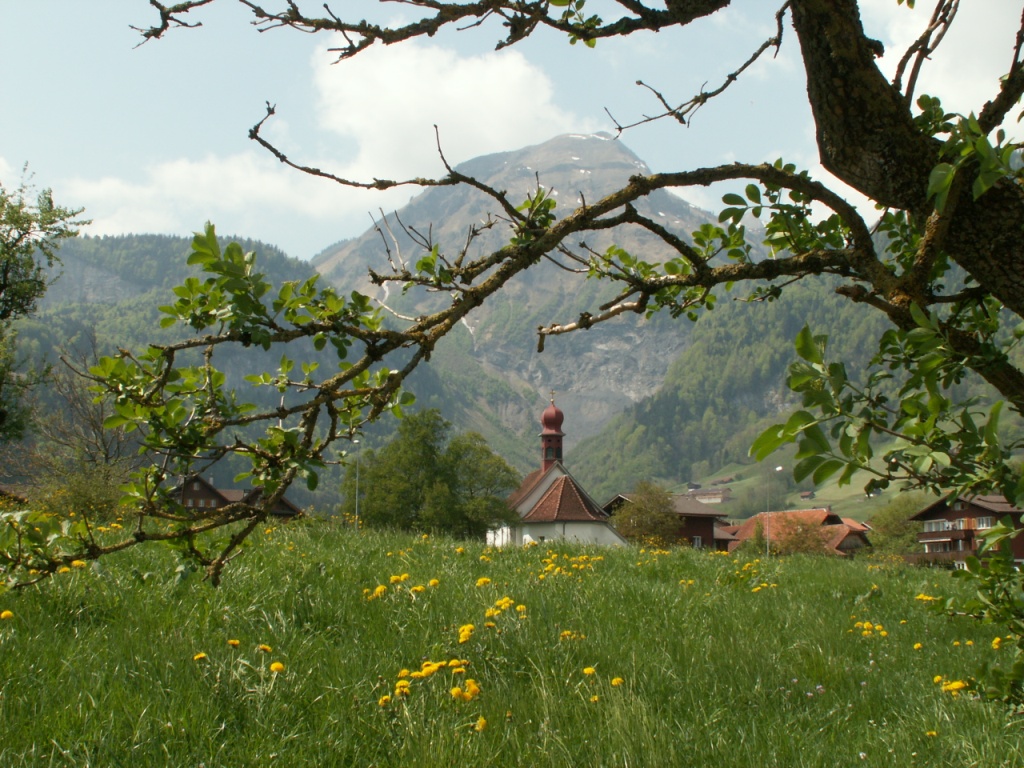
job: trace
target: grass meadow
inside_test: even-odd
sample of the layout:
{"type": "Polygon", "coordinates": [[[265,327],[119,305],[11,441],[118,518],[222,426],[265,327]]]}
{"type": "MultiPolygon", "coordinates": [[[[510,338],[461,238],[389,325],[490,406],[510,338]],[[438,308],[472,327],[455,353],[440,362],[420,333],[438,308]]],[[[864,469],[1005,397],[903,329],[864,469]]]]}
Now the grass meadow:
{"type": "Polygon", "coordinates": [[[967,688],[957,691],[983,661],[999,659],[998,627],[933,614],[919,595],[951,594],[965,587],[946,572],[909,568],[889,562],[796,557],[764,560],[694,551],[582,548],[558,543],[500,551],[440,538],[355,532],[329,522],[308,520],[270,527],[230,567],[224,584],[217,590],[181,569],[168,549],[149,549],[74,569],[38,587],[0,597],[0,766],[706,766],[980,766],[1024,766],[1024,724],[999,704],[980,700],[967,688]]]}

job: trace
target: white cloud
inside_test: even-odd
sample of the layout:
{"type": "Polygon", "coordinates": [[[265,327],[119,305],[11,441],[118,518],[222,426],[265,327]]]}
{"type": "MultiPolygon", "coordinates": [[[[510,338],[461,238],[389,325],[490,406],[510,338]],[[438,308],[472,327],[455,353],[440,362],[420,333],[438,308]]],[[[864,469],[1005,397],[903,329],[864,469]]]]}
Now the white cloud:
{"type": "MultiPolygon", "coordinates": [[[[312,58],[320,148],[301,144],[285,115],[267,122],[265,134],[298,163],[316,165],[339,176],[359,181],[445,174],[438,157],[432,125],[438,124],[447,158],[453,164],[484,153],[507,150],[545,140],[561,132],[588,129],[552,103],[552,86],[546,75],[515,51],[466,57],[440,48],[413,43],[383,51],[371,50],[354,59],[334,66],[322,48],[312,58]]],[[[209,218],[221,232],[243,234],[277,244],[294,256],[309,256],[332,241],[361,232],[371,222],[367,212],[403,206],[419,188],[403,187],[385,193],[348,188],[292,170],[256,147],[230,156],[178,157],[159,161],[135,172],[134,177],[72,178],[62,185],[68,199],[86,201],[94,235],[128,232],[186,233],[198,229],[209,218]]]]}
{"type": "Polygon", "coordinates": [[[517,51],[492,52],[474,56],[461,56],[454,51],[409,41],[399,46],[373,48],[353,59],[326,66],[327,56],[322,50],[314,55],[315,81],[319,96],[322,128],[357,141],[360,150],[346,172],[364,179],[376,176],[407,178],[414,175],[440,176],[444,171],[437,150],[433,125],[438,125],[442,149],[452,165],[485,153],[503,151],[543,141],[559,133],[594,130],[552,103],[553,88],[546,74],[517,51]]]}
{"type": "MultiPolygon", "coordinates": [[[[1010,64],[1016,32],[1020,24],[1020,0],[972,0],[962,4],[952,27],[936,52],[925,62],[915,95],[926,93],[940,97],[946,110],[965,113],[979,110],[984,103],[998,92],[998,80],[1010,64]]],[[[885,45],[886,54],[881,61],[881,67],[890,77],[894,75],[900,59],[911,43],[921,35],[931,19],[932,4],[920,2],[913,10],[889,0],[863,0],[863,19],[866,32],[881,39],[885,45]]]]}

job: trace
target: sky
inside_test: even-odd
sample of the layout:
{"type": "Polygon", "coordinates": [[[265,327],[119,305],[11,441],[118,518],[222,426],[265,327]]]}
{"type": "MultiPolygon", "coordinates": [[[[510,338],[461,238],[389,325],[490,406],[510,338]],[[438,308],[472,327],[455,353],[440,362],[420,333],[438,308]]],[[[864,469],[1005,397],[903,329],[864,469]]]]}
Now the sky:
{"type": "MultiPolygon", "coordinates": [[[[407,186],[387,193],[351,190],[289,170],[247,136],[270,102],[278,110],[263,133],[294,161],[357,180],[443,175],[434,125],[447,161],[456,164],[482,154],[518,149],[561,134],[613,131],[616,123],[628,124],[659,110],[642,80],[677,102],[716,86],[775,30],[775,3],[765,0],[736,0],[730,8],[682,29],[601,42],[592,50],[546,30],[509,50],[493,51],[502,29],[496,24],[370,50],[339,64],[327,49],[339,43],[330,37],[287,30],[257,31],[244,7],[232,0],[219,0],[194,14],[201,28],[172,30],[165,38],[140,45],[141,36],[130,27],[155,24],[156,14],[144,0],[0,0],[0,58],[6,76],[0,79],[0,183],[16,187],[26,167],[36,188],[50,187],[58,204],[85,208],[90,234],[154,233],[188,235],[212,220],[221,234],[251,237],[277,246],[293,257],[310,258],[336,241],[362,234],[377,211],[399,208],[419,190],[407,186]]],[[[619,138],[655,171],[683,170],[734,161],[759,162],[783,157],[821,178],[795,34],[788,28],[780,54],[762,59],[722,96],[705,105],[686,129],[664,120],[628,130],[619,138]]],[[[971,0],[962,4],[957,24],[926,71],[918,91],[939,95],[950,111],[976,110],[996,92],[996,79],[1009,65],[1021,0],[971,0]]],[[[891,73],[903,51],[927,24],[933,3],[920,0],[913,11],[895,0],[862,0],[862,12],[867,33],[886,45],[881,67],[891,73]]],[[[409,6],[365,0],[341,0],[335,7],[378,21],[409,21],[409,6]]],[[[723,190],[690,189],[683,194],[694,205],[716,210],[723,190]]],[[[322,3],[305,2],[312,14],[322,3]]]]}

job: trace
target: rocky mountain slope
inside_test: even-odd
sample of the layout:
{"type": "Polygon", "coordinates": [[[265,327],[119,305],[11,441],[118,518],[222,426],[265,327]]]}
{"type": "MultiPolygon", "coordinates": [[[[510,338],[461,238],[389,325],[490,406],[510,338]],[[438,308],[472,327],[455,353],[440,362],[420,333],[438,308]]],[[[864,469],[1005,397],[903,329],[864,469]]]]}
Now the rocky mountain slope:
{"type": "MultiPolygon", "coordinates": [[[[549,260],[529,270],[476,312],[436,359],[431,373],[437,401],[472,400],[479,427],[488,420],[493,428],[513,431],[532,453],[537,417],[552,389],[566,414],[567,448],[582,438],[595,435],[618,411],[657,392],[670,366],[690,342],[687,326],[659,319],[623,318],[590,332],[548,339],[545,353],[536,352],[536,327],[547,323],[574,320],[581,311],[592,310],[611,295],[606,287],[549,260]],[[492,382],[485,397],[467,381],[492,382]]],[[[469,228],[491,218],[498,222],[470,244],[470,255],[488,252],[508,243],[509,226],[496,212],[495,202],[476,189],[467,186],[430,188],[359,237],[320,254],[313,264],[334,285],[357,288],[407,312],[423,309],[428,298],[404,299],[372,286],[366,278],[368,266],[379,272],[388,271],[387,254],[411,264],[422,254],[410,232],[425,234],[449,254],[465,245],[469,228]]],[[[624,184],[631,175],[650,172],[645,164],[623,144],[605,135],[564,135],[533,147],[476,158],[460,166],[458,170],[508,194],[513,201],[524,200],[540,183],[560,202],[556,212],[572,210],[580,200],[595,200],[624,184]]],[[[640,205],[642,212],[655,217],[673,231],[683,236],[713,217],[671,194],[661,191],[640,205]]],[[[602,251],[614,243],[651,261],[666,257],[665,245],[645,232],[632,228],[600,233],[586,241],[587,247],[602,251]]]]}

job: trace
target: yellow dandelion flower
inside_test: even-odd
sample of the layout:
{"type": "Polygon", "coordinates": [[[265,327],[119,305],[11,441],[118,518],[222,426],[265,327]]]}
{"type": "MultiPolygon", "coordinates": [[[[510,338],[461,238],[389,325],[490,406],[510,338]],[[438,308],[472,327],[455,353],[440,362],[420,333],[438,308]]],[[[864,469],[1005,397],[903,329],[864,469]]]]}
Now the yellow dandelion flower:
{"type": "Polygon", "coordinates": [[[969,640],[965,642],[966,647],[967,646],[972,646],[974,645],[974,641],[973,640],[969,640]]]}
{"type": "Polygon", "coordinates": [[[457,700],[461,700],[463,696],[463,691],[461,687],[455,686],[450,689],[450,694],[452,698],[457,700]]]}
{"type": "Polygon", "coordinates": [[[378,702],[378,706],[383,707],[387,706],[391,702],[392,698],[390,695],[386,694],[379,698],[378,702]]]}
{"type": "Polygon", "coordinates": [[[621,677],[614,677],[610,682],[611,686],[618,687],[624,684],[624,679],[621,677]]]}
{"type": "Polygon", "coordinates": [[[85,561],[78,559],[71,561],[71,566],[78,569],[85,568],[87,564],[85,561]]]}
{"type": "Polygon", "coordinates": [[[965,681],[959,680],[955,680],[943,684],[941,689],[945,692],[955,693],[968,687],[968,685],[965,681]]]}
{"type": "Polygon", "coordinates": [[[285,670],[285,665],[279,661],[275,661],[269,667],[270,671],[276,674],[281,673],[285,670]]]}
{"type": "Polygon", "coordinates": [[[440,582],[438,578],[433,578],[429,580],[428,585],[430,587],[435,587],[439,586],[440,582]]]}
{"type": "Polygon", "coordinates": [[[464,553],[465,549],[464,548],[460,546],[455,549],[455,553],[460,555],[464,553]]]}
{"type": "Polygon", "coordinates": [[[1001,645],[1001,638],[997,636],[992,641],[991,646],[993,650],[998,650],[1001,645]]]}
{"type": "Polygon", "coordinates": [[[943,679],[943,675],[937,675],[933,677],[933,683],[937,684],[941,683],[943,679]]]}
{"type": "Polygon", "coordinates": [[[930,730],[925,733],[926,737],[935,737],[938,735],[936,730],[930,730]]]}
{"type": "Polygon", "coordinates": [[[918,642],[913,645],[913,649],[915,650],[919,650],[923,648],[923,644],[919,642],[918,642]]]}
{"type": "Polygon", "coordinates": [[[11,610],[7,609],[0,612],[0,620],[10,620],[15,616],[11,610]]]}
{"type": "Polygon", "coordinates": [[[486,719],[482,716],[480,716],[473,727],[473,730],[477,732],[482,732],[487,727],[487,723],[486,719]]]}
{"type": "Polygon", "coordinates": [[[241,642],[237,639],[228,639],[227,644],[231,647],[235,648],[239,647],[240,643],[241,642]]]}
{"type": "Polygon", "coordinates": [[[410,592],[415,593],[421,593],[425,591],[426,587],[422,585],[416,585],[410,588],[410,592]]]}
{"type": "Polygon", "coordinates": [[[60,574],[65,574],[70,572],[72,570],[67,566],[63,566],[58,569],[57,573],[60,574]]]}
{"type": "Polygon", "coordinates": [[[586,667],[582,670],[584,675],[594,675],[596,671],[595,667],[589,666],[587,667],[586,667]]]}
{"type": "Polygon", "coordinates": [[[201,661],[207,659],[207,654],[204,652],[198,652],[193,657],[193,661],[201,661]]]}
{"type": "Polygon", "coordinates": [[[939,598],[922,593],[919,593],[915,598],[916,600],[924,602],[930,602],[939,600],[939,598]]]}
{"type": "Polygon", "coordinates": [[[266,644],[260,644],[257,648],[260,652],[269,653],[273,651],[272,647],[266,644]]]}
{"type": "Polygon", "coordinates": [[[477,580],[476,585],[478,587],[482,587],[491,584],[491,579],[487,577],[481,577],[477,580]]]}
{"type": "Polygon", "coordinates": [[[594,703],[598,702],[600,697],[596,694],[590,697],[590,702],[594,703]]]}

